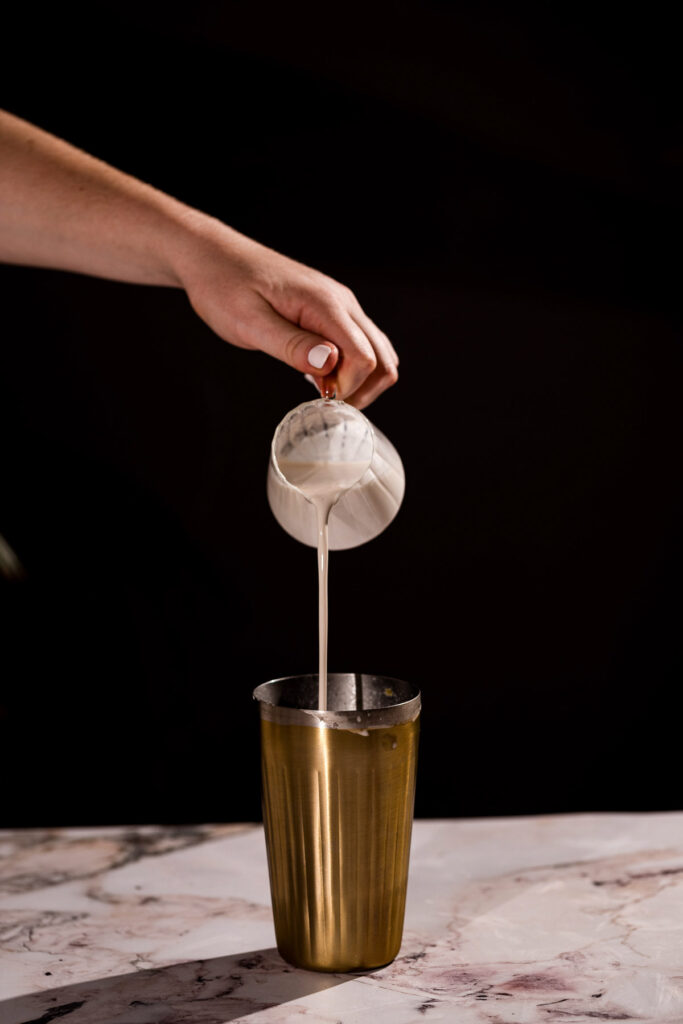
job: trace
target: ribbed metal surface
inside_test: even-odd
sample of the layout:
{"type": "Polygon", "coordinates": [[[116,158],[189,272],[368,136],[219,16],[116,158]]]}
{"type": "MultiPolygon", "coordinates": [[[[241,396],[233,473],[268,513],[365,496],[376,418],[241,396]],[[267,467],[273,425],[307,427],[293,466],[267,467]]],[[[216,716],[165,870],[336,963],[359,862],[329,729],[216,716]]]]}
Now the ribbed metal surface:
{"type": "Polygon", "coordinates": [[[400,947],[404,915],[416,771],[418,721],[360,731],[277,723],[262,718],[263,807],[277,943],[281,955],[294,965],[315,970],[340,971],[378,967],[394,959],[400,947]]]}

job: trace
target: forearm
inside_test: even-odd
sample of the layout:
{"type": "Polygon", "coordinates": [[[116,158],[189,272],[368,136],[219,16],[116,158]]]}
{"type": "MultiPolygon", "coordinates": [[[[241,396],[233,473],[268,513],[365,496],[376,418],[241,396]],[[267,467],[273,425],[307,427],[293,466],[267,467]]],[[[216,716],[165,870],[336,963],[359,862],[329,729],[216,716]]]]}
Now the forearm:
{"type": "Polygon", "coordinates": [[[181,285],[176,269],[202,214],[30,124],[0,110],[0,261],[5,262],[70,270],[128,282],[177,286],[181,285]]]}

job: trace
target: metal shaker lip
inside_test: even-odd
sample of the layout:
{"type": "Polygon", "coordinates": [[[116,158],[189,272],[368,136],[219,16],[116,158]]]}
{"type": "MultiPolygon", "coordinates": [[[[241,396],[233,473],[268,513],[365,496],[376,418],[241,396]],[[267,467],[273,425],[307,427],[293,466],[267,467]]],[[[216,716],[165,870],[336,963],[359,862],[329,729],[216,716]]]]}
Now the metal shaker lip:
{"type": "Polygon", "coordinates": [[[390,727],[414,721],[421,711],[421,693],[415,685],[393,678],[361,673],[329,673],[328,678],[328,711],[318,710],[318,674],[312,674],[277,678],[259,685],[253,692],[253,698],[260,703],[261,718],[275,723],[344,730],[363,734],[369,730],[390,727]]]}

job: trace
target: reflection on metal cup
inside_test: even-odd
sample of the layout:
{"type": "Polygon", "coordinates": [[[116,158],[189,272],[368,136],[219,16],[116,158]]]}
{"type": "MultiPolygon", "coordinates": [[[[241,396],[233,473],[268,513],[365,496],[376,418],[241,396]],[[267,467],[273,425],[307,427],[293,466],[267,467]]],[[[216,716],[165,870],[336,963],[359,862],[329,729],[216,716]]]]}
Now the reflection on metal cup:
{"type": "Polygon", "coordinates": [[[263,809],[277,947],[285,960],[301,968],[336,972],[376,968],[385,965],[397,955],[402,939],[414,799],[421,699],[418,689],[408,683],[376,676],[349,673],[328,675],[328,711],[317,711],[318,677],[313,675],[274,680],[257,687],[253,696],[260,702],[263,799],[263,809]]]}

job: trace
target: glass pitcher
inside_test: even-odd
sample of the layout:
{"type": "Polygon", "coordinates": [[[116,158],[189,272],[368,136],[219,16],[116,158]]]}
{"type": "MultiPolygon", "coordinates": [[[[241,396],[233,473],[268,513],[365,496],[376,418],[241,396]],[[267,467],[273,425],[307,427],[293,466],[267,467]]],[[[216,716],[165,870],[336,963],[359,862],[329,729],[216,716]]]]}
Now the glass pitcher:
{"type": "Polygon", "coordinates": [[[339,479],[354,482],[343,491],[331,510],[329,518],[329,549],[334,550],[352,548],[372,539],[382,532],[395,516],[402,502],[405,486],[403,465],[397,451],[383,434],[358,410],[337,399],[321,398],[298,406],[285,416],[274,433],[267,478],[267,494],[271,509],[278,523],[295,539],[312,547],[317,547],[318,527],[316,510],[313,504],[291,480],[301,478],[301,468],[324,464],[331,472],[338,471],[339,479]]]}

